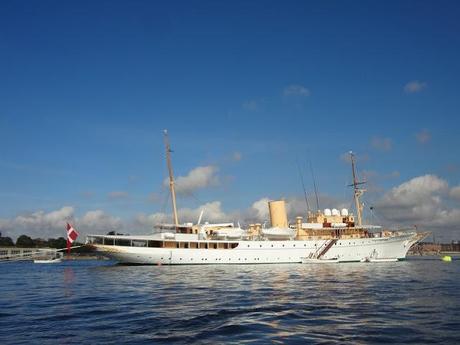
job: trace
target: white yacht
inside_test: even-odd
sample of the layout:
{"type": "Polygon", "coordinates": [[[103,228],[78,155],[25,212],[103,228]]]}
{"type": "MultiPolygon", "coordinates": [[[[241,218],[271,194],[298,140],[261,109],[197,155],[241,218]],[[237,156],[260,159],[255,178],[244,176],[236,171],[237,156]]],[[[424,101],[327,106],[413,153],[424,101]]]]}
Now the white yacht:
{"type": "Polygon", "coordinates": [[[293,223],[288,223],[284,200],[268,201],[271,227],[266,228],[260,224],[250,224],[245,230],[233,223],[203,224],[179,223],[177,211],[173,172],[170,157],[170,148],[166,130],[165,141],[174,223],[155,226],[153,234],[143,236],[117,235],[87,235],[86,244],[98,252],[123,264],[177,265],[208,264],[258,264],[309,263],[372,262],[385,262],[403,260],[412,245],[426,237],[429,233],[419,233],[411,229],[394,231],[371,225],[362,224],[363,205],[359,199],[365,190],[358,187],[363,183],[357,180],[355,170],[354,155],[350,152],[352,165],[354,196],[357,218],[346,209],[325,209],[324,211],[308,212],[305,223],[302,216],[297,217],[293,223]]]}

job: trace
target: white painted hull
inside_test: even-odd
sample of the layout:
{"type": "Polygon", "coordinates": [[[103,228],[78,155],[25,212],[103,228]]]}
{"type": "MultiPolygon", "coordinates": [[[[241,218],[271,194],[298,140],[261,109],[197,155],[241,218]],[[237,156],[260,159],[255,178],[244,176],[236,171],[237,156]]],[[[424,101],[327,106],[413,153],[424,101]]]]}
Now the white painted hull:
{"type": "MultiPolygon", "coordinates": [[[[313,240],[303,241],[299,240],[285,241],[253,241],[241,240],[235,249],[202,249],[180,248],[162,248],[140,247],[96,244],[92,246],[102,254],[116,260],[120,263],[126,264],[177,265],[226,264],[263,264],[302,263],[307,257],[312,257],[318,248],[326,244],[328,240],[313,240]]],[[[405,259],[408,249],[420,238],[414,233],[390,237],[347,239],[339,240],[322,256],[320,260],[337,260],[341,262],[361,262],[368,258],[378,257],[379,261],[393,261],[405,259]]]]}

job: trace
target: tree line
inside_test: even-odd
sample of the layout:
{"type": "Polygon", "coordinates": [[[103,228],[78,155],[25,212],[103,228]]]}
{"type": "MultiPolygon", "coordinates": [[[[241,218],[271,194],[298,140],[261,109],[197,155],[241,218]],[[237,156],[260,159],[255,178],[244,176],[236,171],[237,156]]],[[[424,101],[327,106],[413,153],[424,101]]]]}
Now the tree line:
{"type": "Polygon", "coordinates": [[[37,238],[33,239],[27,235],[23,235],[19,236],[15,242],[9,237],[3,237],[0,232],[0,247],[8,247],[13,246],[25,248],[57,248],[55,249],[65,248],[67,244],[67,240],[64,237],[44,239],[37,238]]]}

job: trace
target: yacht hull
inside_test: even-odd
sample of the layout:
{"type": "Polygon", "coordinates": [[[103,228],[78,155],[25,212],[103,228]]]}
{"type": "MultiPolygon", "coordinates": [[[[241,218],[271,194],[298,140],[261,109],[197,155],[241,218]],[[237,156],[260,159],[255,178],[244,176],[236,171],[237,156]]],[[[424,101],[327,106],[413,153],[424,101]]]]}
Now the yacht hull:
{"type": "Polygon", "coordinates": [[[338,240],[324,253],[318,258],[318,253],[326,246],[329,240],[309,240],[271,241],[267,240],[255,241],[242,240],[234,242],[239,244],[234,249],[158,248],[93,244],[93,248],[100,253],[123,264],[176,265],[236,264],[262,264],[305,263],[322,261],[329,262],[333,261],[342,262],[396,261],[404,259],[410,247],[421,238],[417,233],[409,233],[392,237],[344,239],[338,240]]]}

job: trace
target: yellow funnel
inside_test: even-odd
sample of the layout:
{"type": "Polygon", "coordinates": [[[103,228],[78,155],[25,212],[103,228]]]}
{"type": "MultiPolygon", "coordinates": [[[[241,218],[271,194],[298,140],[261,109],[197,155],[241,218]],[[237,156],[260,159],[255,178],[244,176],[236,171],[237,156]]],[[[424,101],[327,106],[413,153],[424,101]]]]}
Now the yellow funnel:
{"type": "Polygon", "coordinates": [[[276,201],[270,201],[269,204],[270,219],[272,227],[287,228],[288,226],[287,216],[286,212],[285,201],[283,200],[278,200],[276,201]]]}

